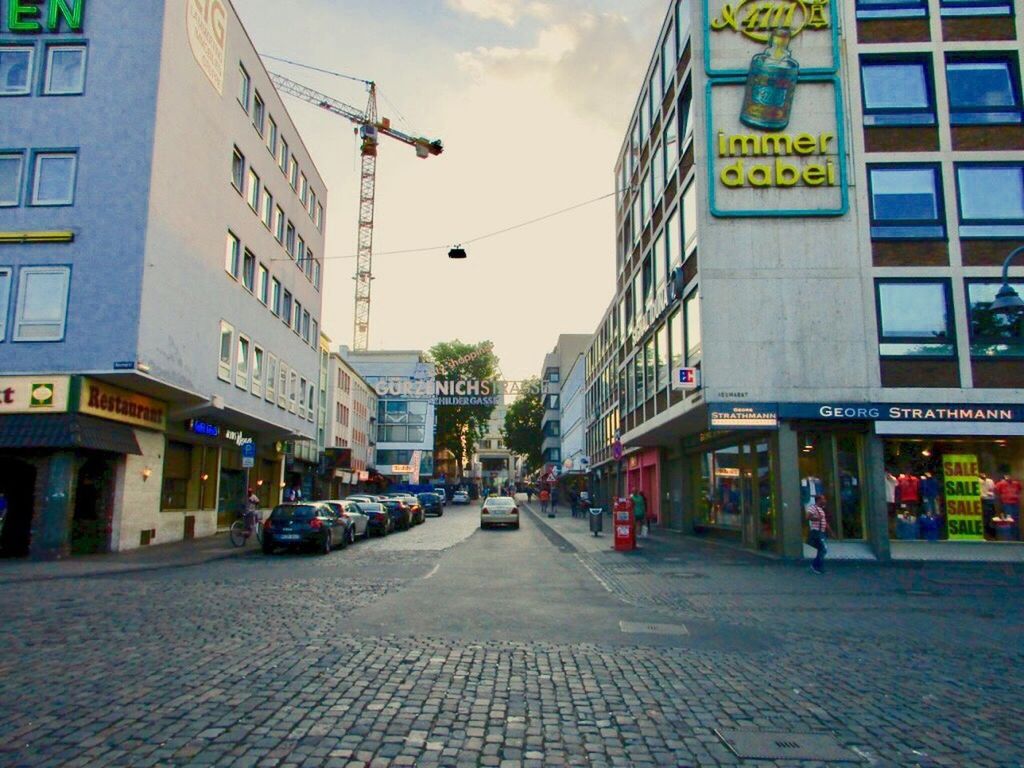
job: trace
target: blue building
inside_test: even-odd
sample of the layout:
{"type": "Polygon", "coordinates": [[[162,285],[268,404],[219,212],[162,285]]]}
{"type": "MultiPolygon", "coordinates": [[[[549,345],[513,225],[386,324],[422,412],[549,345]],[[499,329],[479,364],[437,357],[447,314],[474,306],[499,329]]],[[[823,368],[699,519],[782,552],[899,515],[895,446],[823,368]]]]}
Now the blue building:
{"type": "Polygon", "coordinates": [[[0,34],[0,394],[0,453],[0,489],[11,507],[0,552],[44,557],[133,547],[212,533],[231,523],[250,485],[266,507],[278,501],[283,478],[282,443],[316,439],[325,185],[230,2],[143,0],[126,3],[50,2],[5,4],[0,34]]]}

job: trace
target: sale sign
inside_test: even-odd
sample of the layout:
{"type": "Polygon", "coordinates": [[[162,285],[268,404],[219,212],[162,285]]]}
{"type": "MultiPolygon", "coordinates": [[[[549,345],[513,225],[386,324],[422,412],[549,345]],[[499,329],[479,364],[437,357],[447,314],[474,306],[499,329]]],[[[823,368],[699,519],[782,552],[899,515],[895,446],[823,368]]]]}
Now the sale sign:
{"type": "Polygon", "coordinates": [[[944,455],[943,462],[943,484],[946,508],[948,535],[949,540],[982,540],[984,536],[984,524],[978,461],[976,455],[944,455]]]}

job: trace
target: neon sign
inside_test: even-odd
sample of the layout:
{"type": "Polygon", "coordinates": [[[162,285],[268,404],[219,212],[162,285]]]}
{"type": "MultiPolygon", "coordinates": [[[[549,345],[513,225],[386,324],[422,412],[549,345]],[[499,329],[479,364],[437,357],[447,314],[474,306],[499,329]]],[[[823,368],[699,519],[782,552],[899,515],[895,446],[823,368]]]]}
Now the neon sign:
{"type": "Polygon", "coordinates": [[[78,32],[82,31],[85,0],[46,0],[45,4],[37,0],[8,0],[6,19],[7,30],[12,33],[37,34],[44,32],[59,33],[63,31],[78,32]]]}

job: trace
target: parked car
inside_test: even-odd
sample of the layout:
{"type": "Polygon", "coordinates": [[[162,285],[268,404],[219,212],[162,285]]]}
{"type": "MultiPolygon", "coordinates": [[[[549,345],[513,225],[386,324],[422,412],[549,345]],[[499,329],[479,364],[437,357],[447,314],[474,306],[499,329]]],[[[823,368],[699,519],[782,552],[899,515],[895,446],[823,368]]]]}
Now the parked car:
{"type": "Polygon", "coordinates": [[[436,487],[432,492],[436,494],[441,497],[442,506],[446,505],[448,501],[446,489],[443,487],[436,487]]]}
{"type": "Polygon", "coordinates": [[[368,517],[362,512],[354,501],[346,500],[330,500],[323,502],[329,505],[339,514],[348,519],[352,522],[352,527],[350,533],[350,543],[354,543],[355,539],[359,537],[368,537],[368,517]]]}
{"type": "Polygon", "coordinates": [[[384,497],[380,502],[389,513],[393,522],[395,530],[407,530],[413,525],[413,516],[411,508],[400,500],[388,497],[384,497]]]}
{"type": "Polygon", "coordinates": [[[344,547],[349,541],[348,529],[353,524],[326,504],[318,502],[298,502],[277,505],[264,523],[263,550],[265,554],[272,554],[277,548],[284,547],[293,549],[306,548],[314,548],[322,554],[328,554],[336,547],[344,547]]]}
{"type": "Polygon", "coordinates": [[[406,493],[391,493],[388,497],[399,501],[410,508],[411,524],[416,525],[424,523],[426,519],[425,512],[417,496],[406,493]]]}
{"type": "Polygon", "coordinates": [[[513,498],[506,496],[491,496],[486,499],[481,510],[481,528],[487,528],[497,525],[511,525],[515,530],[520,527],[518,509],[513,498]]]}
{"type": "Polygon", "coordinates": [[[423,510],[424,514],[433,514],[437,516],[443,515],[443,501],[441,496],[436,493],[419,493],[417,498],[423,510]]]}
{"type": "Polygon", "coordinates": [[[458,490],[453,493],[452,500],[452,505],[464,505],[469,504],[469,495],[467,491],[462,490],[458,490]]]}
{"type": "Polygon", "coordinates": [[[368,519],[367,535],[372,534],[379,536],[385,536],[394,530],[394,523],[391,516],[382,503],[378,502],[366,501],[359,500],[354,502],[368,519]]]}

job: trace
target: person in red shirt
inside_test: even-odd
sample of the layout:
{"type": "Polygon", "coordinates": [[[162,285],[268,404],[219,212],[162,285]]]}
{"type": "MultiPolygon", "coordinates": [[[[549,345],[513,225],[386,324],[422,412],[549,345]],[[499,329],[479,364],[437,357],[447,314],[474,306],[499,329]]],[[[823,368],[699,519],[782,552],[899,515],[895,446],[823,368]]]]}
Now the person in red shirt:
{"type": "Polygon", "coordinates": [[[1004,515],[1007,515],[1015,520],[1019,520],[1020,502],[1022,487],[1021,483],[1007,473],[1004,473],[1003,477],[995,486],[996,495],[1000,502],[1004,515]]]}

